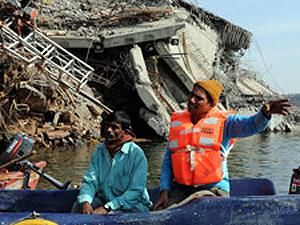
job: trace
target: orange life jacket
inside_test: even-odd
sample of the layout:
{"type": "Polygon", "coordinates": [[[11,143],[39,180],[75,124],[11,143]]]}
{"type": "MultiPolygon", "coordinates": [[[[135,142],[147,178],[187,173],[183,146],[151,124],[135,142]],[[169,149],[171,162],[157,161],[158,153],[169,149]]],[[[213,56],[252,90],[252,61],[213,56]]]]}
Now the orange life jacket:
{"type": "Polygon", "coordinates": [[[169,138],[169,143],[168,147],[171,152],[172,165],[175,182],[186,185],[202,185],[209,184],[221,181],[223,177],[222,165],[223,157],[220,150],[223,137],[223,130],[226,119],[227,112],[221,111],[215,108],[211,109],[205,117],[201,119],[195,126],[191,121],[190,115],[188,111],[174,112],[171,117],[171,124],[169,138]]]}

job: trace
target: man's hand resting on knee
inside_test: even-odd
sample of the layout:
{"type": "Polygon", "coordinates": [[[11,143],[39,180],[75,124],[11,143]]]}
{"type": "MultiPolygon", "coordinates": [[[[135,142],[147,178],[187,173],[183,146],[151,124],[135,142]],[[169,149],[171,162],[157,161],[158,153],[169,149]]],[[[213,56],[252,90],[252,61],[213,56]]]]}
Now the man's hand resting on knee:
{"type": "Polygon", "coordinates": [[[160,207],[164,209],[165,208],[168,206],[168,191],[166,190],[164,190],[160,192],[159,196],[156,200],[152,208],[154,210],[158,210],[160,207]]]}

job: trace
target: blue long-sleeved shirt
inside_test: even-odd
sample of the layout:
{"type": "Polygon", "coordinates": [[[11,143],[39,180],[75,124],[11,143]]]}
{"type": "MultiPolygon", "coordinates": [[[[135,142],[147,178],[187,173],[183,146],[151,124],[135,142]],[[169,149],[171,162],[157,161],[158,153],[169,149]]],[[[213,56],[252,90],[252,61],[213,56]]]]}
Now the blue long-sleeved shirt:
{"type": "MultiPolygon", "coordinates": [[[[247,137],[255,134],[264,130],[268,126],[270,119],[265,117],[261,110],[259,112],[251,116],[244,116],[233,114],[235,115],[229,115],[226,120],[223,133],[223,138],[222,143],[223,149],[220,149],[224,155],[228,155],[230,148],[229,150],[230,143],[230,139],[235,138],[247,137]]],[[[170,190],[173,179],[173,175],[171,157],[171,151],[168,149],[166,149],[161,171],[160,182],[160,190],[170,190]]],[[[224,176],[223,180],[217,183],[212,184],[203,186],[205,188],[218,187],[228,192],[231,191],[230,190],[227,161],[225,157],[222,166],[224,176]]]]}
{"type": "Polygon", "coordinates": [[[132,142],[128,142],[123,145],[120,151],[116,152],[113,159],[111,158],[104,144],[98,145],[95,152],[94,152],[90,163],[84,175],[82,184],[78,198],[78,203],[88,202],[91,203],[96,194],[101,199],[102,199],[110,206],[113,211],[117,210],[130,211],[139,211],[144,212],[148,211],[152,204],[149,199],[149,196],[146,188],[147,174],[147,161],[143,151],[139,146],[132,142]]]}

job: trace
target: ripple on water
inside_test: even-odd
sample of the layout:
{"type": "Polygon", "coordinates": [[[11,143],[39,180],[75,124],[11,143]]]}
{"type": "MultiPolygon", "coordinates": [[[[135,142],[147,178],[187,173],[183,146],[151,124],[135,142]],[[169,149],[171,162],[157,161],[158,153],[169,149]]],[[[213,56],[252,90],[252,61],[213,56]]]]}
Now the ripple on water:
{"type": "MultiPolygon", "coordinates": [[[[239,140],[229,156],[228,163],[230,177],[263,177],[272,179],[275,184],[278,193],[285,194],[288,192],[289,184],[293,168],[297,168],[300,164],[300,132],[292,133],[273,133],[265,135],[257,135],[239,140]]],[[[48,164],[45,171],[63,182],[70,180],[75,184],[80,184],[84,172],[90,159],[95,146],[83,146],[76,150],[72,149],[50,150],[43,151],[33,160],[46,160],[48,164]]],[[[167,142],[153,142],[139,143],[143,148],[148,161],[149,170],[148,185],[153,186],[158,185],[161,165],[167,142]]],[[[41,181],[39,187],[45,189],[53,187],[45,181],[41,181]]]]}

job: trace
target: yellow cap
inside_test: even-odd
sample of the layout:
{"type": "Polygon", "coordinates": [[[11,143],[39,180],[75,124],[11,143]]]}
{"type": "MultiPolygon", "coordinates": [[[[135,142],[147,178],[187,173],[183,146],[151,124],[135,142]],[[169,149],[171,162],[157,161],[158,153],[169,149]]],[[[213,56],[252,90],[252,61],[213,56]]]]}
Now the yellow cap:
{"type": "Polygon", "coordinates": [[[211,97],[213,101],[214,105],[216,105],[218,103],[220,96],[222,92],[223,87],[221,83],[216,80],[201,80],[196,82],[195,85],[200,87],[207,91],[211,97]]]}

